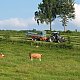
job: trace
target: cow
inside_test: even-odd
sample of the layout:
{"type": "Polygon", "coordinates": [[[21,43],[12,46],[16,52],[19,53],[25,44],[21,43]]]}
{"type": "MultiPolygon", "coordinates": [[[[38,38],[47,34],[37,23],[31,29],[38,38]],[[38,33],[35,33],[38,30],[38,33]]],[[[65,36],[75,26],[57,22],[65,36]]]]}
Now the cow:
{"type": "Polygon", "coordinates": [[[41,61],[42,54],[36,53],[29,53],[29,58],[30,56],[31,62],[35,57],[35,59],[39,59],[41,61]]]}
{"type": "Polygon", "coordinates": [[[0,58],[3,58],[4,56],[4,54],[0,53],[0,58]]]}

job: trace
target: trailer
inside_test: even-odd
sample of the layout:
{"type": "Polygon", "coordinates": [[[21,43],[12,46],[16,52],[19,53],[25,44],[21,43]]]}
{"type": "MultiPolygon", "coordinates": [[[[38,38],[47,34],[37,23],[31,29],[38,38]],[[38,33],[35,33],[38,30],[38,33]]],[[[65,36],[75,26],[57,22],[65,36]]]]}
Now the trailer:
{"type": "Polygon", "coordinates": [[[40,41],[46,41],[47,39],[46,35],[46,31],[42,31],[38,34],[32,34],[31,36],[32,40],[37,41],[37,40],[40,41]]]}

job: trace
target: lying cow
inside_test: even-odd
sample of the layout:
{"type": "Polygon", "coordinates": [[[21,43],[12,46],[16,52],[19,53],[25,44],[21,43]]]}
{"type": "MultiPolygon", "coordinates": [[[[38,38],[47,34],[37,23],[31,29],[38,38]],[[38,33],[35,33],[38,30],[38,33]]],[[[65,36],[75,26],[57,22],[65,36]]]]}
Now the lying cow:
{"type": "Polygon", "coordinates": [[[35,59],[39,59],[41,61],[42,54],[36,53],[29,53],[29,58],[30,56],[31,62],[35,57],[35,59]]]}
{"type": "Polygon", "coordinates": [[[4,54],[0,53],[0,58],[3,58],[4,56],[4,54]]]}

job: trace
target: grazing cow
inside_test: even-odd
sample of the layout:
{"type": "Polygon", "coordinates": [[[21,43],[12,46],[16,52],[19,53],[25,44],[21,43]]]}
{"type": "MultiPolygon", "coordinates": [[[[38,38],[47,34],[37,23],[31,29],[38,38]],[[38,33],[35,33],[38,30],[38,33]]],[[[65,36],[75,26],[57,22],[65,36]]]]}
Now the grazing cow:
{"type": "Polygon", "coordinates": [[[33,58],[38,59],[41,61],[42,54],[36,53],[29,53],[29,56],[32,62],[33,58]]]}
{"type": "Polygon", "coordinates": [[[0,53],[0,58],[3,58],[4,56],[4,54],[0,53]]]}

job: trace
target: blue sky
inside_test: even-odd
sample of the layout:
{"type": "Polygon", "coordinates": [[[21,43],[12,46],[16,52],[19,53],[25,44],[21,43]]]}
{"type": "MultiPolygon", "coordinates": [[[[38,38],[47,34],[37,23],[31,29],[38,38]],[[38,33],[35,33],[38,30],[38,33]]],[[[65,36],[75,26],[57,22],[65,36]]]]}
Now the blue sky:
{"type": "Polygon", "coordinates": [[[29,18],[34,16],[35,9],[36,11],[37,9],[37,4],[41,2],[41,0],[0,0],[0,19],[13,18],[17,17],[18,18],[29,18]]]}
{"type": "MultiPolygon", "coordinates": [[[[41,24],[38,26],[34,19],[34,13],[37,9],[38,5],[42,0],[0,0],[0,30],[20,30],[31,29],[35,29],[40,30],[49,29],[49,25],[43,24],[41,24]]],[[[76,19],[72,21],[70,21],[67,27],[67,29],[72,30],[78,29],[80,32],[80,18],[79,20],[80,16],[80,0],[75,0],[75,4],[76,10],[75,8],[76,12],[76,19]]],[[[55,20],[52,24],[52,29],[55,30],[63,30],[63,28],[59,20],[55,20]]]]}

